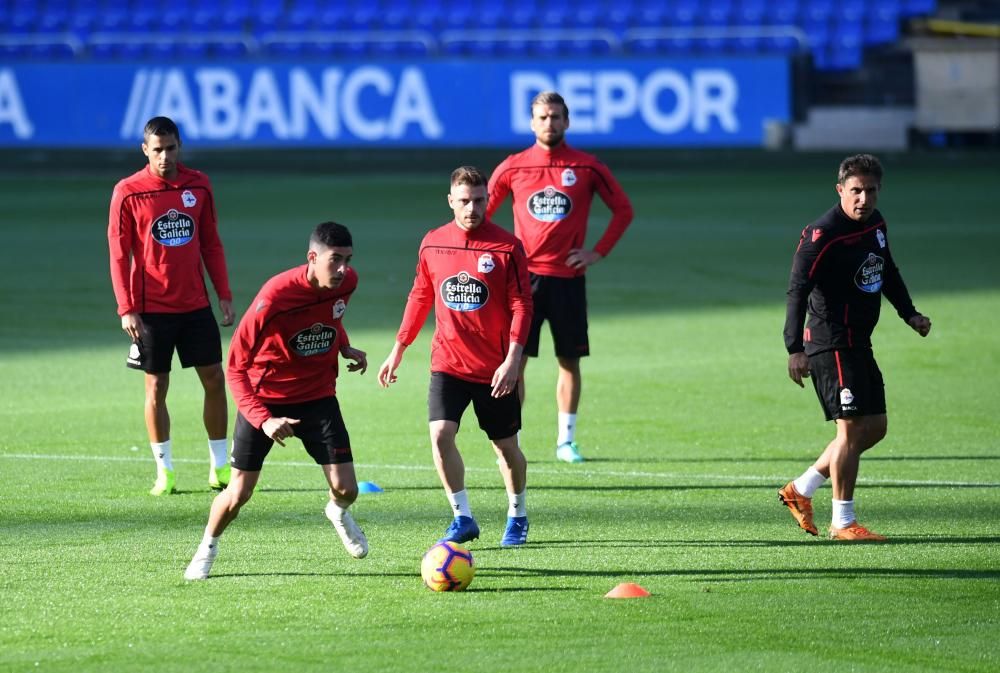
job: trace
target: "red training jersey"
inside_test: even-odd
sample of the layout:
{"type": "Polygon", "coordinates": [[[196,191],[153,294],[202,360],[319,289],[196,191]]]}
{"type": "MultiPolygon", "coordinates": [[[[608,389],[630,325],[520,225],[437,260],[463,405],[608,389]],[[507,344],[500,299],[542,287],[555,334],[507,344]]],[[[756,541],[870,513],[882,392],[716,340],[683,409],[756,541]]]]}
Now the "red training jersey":
{"type": "Polygon", "coordinates": [[[444,373],[475,383],[491,383],[494,372],[506,358],[510,343],[525,344],[532,316],[532,300],[525,253],[520,242],[506,230],[488,221],[467,232],[453,221],[429,232],[421,242],[415,280],[410,291],[397,340],[408,347],[415,339],[433,306],[436,324],[431,347],[431,371],[444,373]]]}
{"type": "Polygon", "coordinates": [[[358,278],[354,270],[349,268],[339,288],[327,290],[314,288],[306,278],[307,264],[277,274],[265,283],[242,318],[232,338],[227,369],[227,379],[240,413],[255,427],[259,428],[271,415],[264,403],[287,404],[305,402],[335,395],[339,352],[350,342],[341,322],[351,295],[357,286],[358,278]]]}
{"type": "Polygon", "coordinates": [[[492,217],[509,193],[513,194],[513,217],[515,234],[524,243],[531,273],[568,278],[583,275],[586,270],[570,268],[566,262],[570,250],[584,247],[589,214],[594,194],[598,194],[612,212],[612,218],[594,250],[606,258],[633,219],[633,208],[627,196],[607,167],[592,155],[570,148],[564,142],[550,150],[536,144],[522,152],[508,156],[493,172],[490,180],[487,217],[492,217]]]}
{"type": "Polygon", "coordinates": [[[232,301],[223,248],[218,232],[217,219],[211,185],[205,174],[179,164],[174,180],[167,180],[152,173],[147,166],[116,184],[110,204],[108,235],[111,277],[119,316],[132,312],[147,313],[187,313],[211,305],[202,269],[207,269],[219,299],[232,301]]]}

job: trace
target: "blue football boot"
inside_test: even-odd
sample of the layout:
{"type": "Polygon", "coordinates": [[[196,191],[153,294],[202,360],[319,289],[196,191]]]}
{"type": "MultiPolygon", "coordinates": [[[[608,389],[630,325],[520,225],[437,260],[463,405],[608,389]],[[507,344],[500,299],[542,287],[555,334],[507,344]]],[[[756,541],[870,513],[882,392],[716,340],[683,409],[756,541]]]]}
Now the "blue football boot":
{"type": "Polygon", "coordinates": [[[459,543],[467,542],[478,538],[480,533],[479,527],[474,518],[465,516],[456,516],[440,541],[449,541],[459,543]]]}
{"type": "Polygon", "coordinates": [[[520,517],[508,517],[505,533],[501,541],[501,547],[508,547],[522,545],[526,543],[529,528],[529,524],[526,516],[520,517]]]}

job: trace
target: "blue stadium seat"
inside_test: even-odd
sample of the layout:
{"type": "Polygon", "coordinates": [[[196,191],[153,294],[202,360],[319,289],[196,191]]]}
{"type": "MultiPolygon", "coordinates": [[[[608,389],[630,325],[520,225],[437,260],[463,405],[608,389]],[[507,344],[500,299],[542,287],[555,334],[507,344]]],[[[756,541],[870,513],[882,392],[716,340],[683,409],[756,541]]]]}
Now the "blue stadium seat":
{"type": "Polygon", "coordinates": [[[798,0],[773,0],[767,4],[766,20],[771,25],[794,25],[798,24],[800,16],[800,5],[798,0]]]}
{"type": "Polygon", "coordinates": [[[884,0],[870,12],[865,18],[863,35],[865,44],[889,44],[898,40],[900,32],[900,18],[899,14],[900,8],[898,0],[884,0]]]}
{"type": "Polygon", "coordinates": [[[904,17],[930,15],[937,11],[937,4],[936,0],[903,0],[901,8],[901,13],[904,17]]]}
{"type": "Polygon", "coordinates": [[[739,4],[734,14],[733,21],[734,24],[745,27],[758,27],[763,25],[767,9],[767,2],[764,0],[742,0],[739,4]]]}

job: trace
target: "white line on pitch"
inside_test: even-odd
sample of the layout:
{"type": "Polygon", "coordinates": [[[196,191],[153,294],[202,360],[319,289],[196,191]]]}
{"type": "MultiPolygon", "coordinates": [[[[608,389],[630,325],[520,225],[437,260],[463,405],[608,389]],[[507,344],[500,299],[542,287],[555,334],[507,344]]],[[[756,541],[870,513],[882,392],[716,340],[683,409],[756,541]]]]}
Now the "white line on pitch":
{"type": "MultiPolygon", "coordinates": [[[[776,483],[785,480],[788,476],[699,474],[695,473],[637,471],[610,471],[572,468],[549,468],[532,466],[529,473],[549,475],[591,477],[619,477],[686,480],[696,479],[728,482],[739,481],[747,482],[776,483]]],[[[16,453],[0,453],[0,458],[19,460],[45,460],[111,462],[149,462],[150,458],[145,455],[125,456],[101,456],[16,453]]],[[[976,482],[952,480],[923,480],[872,478],[859,478],[859,483],[871,485],[888,485],[946,487],[971,487],[994,488],[1000,487],[1000,482],[976,482]]],[[[355,462],[357,469],[433,472],[435,468],[429,465],[380,464],[355,462]]],[[[267,465],[274,467],[312,467],[316,463],[301,461],[268,460],[267,465]]],[[[467,467],[466,472],[495,472],[497,468],[467,467]]],[[[201,463],[205,460],[188,458],[174,458],[174,463],[201,463]]]]}

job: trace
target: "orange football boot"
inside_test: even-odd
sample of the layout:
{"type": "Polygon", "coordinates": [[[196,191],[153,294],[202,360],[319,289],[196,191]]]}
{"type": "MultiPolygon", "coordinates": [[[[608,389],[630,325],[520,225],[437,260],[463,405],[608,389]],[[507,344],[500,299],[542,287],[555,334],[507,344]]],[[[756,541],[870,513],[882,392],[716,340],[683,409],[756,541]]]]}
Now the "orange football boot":
{"type": "Polygon", "coordinates": [[[792,515],[803,530],[814,536],[818,535],[818,531],[813,520],[813,511],[811,502],[811,498],[804,497],[798,493],[794,487],[793,482],[789,482],[783,488],[779,489],[778,494],[780,502],[787,506],[792,515]]]}
{"type": "Polygon", "coordinates": [[[829,536],[831,540],[851,542],[873,542],[886,541],[886,537],[870,531],[855,521],[843,528],[839,528],[831,526],[829,530],[829,536]]]}

